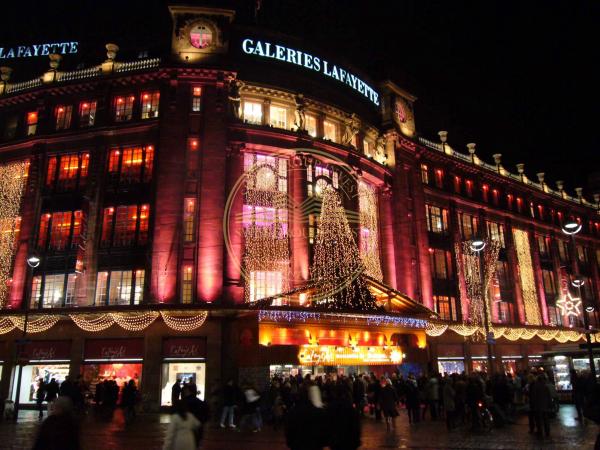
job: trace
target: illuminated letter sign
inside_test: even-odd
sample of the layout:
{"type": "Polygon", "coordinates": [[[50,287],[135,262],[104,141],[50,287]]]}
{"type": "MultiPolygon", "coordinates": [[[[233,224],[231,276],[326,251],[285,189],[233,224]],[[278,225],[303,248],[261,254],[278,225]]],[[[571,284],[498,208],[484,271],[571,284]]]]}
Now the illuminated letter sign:
{"type": "Polygon", "coordinates": [[[46,56],[53,54],[74,54],[78,52],[79,41],[69,41],[67,42],[47,43],[24,46],[6,47],[0,47],[0,59],[27,58],[31,57],[46,56]]]}
{"type": "Polygon", "coordinates": [[[284,46],[263,41],[247,38],[242,41],[242,49],[244,53],[266,58],[275,59],[284,62],[297,65],[335,79],[340,82],[345,84],[365,97],[379,107],[379,95],[374,89],[355,75],[350,72],[323,59],[297,49],[292,49],[284,46]]]}

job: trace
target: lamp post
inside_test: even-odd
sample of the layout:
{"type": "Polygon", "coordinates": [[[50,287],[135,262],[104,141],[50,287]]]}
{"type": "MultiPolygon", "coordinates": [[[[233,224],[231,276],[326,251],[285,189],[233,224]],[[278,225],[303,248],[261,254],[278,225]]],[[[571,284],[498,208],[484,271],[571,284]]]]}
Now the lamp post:
{"type": "Polygon", "coordinates": [[[486,246],[486,242],[480,238],[474,238],[469,244],[470,250],[477,254],[479,267],[481,288],[481,294],[483,306],[484,318],[484,324],[487,349],[487,354],[488,370],[490,375],[493,375],[495,371],[493,360],[492,344],[493,336],[490,330],[490,323],[486,301],[485,286],[485,278],[483,256],[483,251],[486,246]]]}
{"type": "Polygon", "coordinates": [[[575,237],[582,229],[582,225],[576,221],[570,220],[563,224],[562,228],[562,232],[567,235],[570,236],[575,255],[575,276],[571,284],[577,289],[578,295],[584,307],[582,312],[584,324],[590,370],[592,377],[593,383],[596,383],[596,370],[594,362],[588,313],[594,310],[592,305],[586,306],[585,304],[585,300],[582,296],[582,291],[581,289],[584,284],[584,280],[579,273],[579,262],[576,254],[575,237]]]}
{"type": "MultiPolygon", "coordinates": [[[[18,369],[16,389],[16,395],[14,409],[14,413],[15,421],[18,421],[18,417],[20,402],[20,394],[22,378],[23,360],[23,353],[26,343],[27,328],[28,324],[29,304],[30,295],[29,294],[29,289],[26,289],[25,300],[25,308],[23,332],[18,346],[17,347],[17,359],[18,369]]],[[[28,279],[32,278],[29,275],[32,274],[33,270],[40,265],[41,260],[37,255],[32,255],[27,258],[28,271],[28,279]]],[[[25,286],[29,286],[27,282],[25,286]]]]}

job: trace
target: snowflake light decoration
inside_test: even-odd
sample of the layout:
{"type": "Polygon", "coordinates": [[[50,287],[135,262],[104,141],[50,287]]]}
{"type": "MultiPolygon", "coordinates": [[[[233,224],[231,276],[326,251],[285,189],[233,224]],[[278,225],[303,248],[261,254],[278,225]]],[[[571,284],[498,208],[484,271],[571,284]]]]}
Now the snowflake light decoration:
{"type": "Polygon", "coordinates": [[[580,308],[582,304],[580,297],[573,297],[569,291],[565,296],[556,301],[556,305],[560,308],[562,315],[573,316],[579,316],[581,312],[580,308]]]}

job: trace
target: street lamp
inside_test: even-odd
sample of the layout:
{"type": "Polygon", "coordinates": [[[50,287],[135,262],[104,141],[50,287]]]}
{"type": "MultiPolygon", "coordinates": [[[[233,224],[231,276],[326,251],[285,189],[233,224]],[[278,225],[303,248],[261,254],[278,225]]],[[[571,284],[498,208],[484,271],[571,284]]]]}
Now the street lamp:
{"type": "Polygon", "coordinates": [[[493,362],[492,353],[493,355],[492,349],[493,335],[490,331],[490,324],[486,302],[485,287],[485,277],[483,259],[483,251],[486,246],[485,240],[476,237],[471,240],[469,244],[470,250],[477,255],[478,259],[481,285],[481,294],[483,306],[484,318],[484,323],[487,347],[487,357],[489,374],[491,375],[495,372],[493,362]]]}
{"type": "MultiPolygon", "coordinates": [[[[23,332],[21,338],[18,342],[17,351],[17,360],[18,370],[16,390],[16,395],[14,407],[14,413],[15,421],[18,421],[18,417],[20,402],[20,393],[22,380],[23,360],[23,355],[26,343],[26,339],[28,323],[29,305],[30,296],[28,287],[26,287],[25,300],[24,304],[25,308],[23,332]]],[[[33,270],[39,266],[41,262],[41,258],[34,254],[33,254],[28,257],[26,261],[29,268],[28,273],[28,280],[32,278],[29,274],[33,275],[33,270]]]]}
{"type": "MultiPolygon", "coordinates": [[[[584,307],[583,317],[590,369],[593,383],[596,383],[596,370],[593,355],[593,349],[591,340],[591,336],[588,313],[593,312],[594,308],[591,304],[584,307]]],[[[575,236],[582,230],[582,224],[574,220],[569,220],[562,225],[562,232],[571,238],[574,253],[576,253],[575,248],[575,236]]],[[[578,291],[578,295],[584,305],[586,304],[585,300],[582,296],[582,287],[586,281],[579,275],[579,264],[577,256],[575,255],[574,265],[575,271],[574,277],[571,283],[578,291]]]]}

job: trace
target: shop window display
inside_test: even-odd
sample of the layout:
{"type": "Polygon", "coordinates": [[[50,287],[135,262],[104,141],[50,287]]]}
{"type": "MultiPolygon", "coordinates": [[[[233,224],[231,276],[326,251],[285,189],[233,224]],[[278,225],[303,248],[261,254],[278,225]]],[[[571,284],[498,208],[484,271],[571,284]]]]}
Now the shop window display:
{"type": "Polygon", "coordinates": [[[204,400],[205,396],[205,382],[206,364],[202,362],[186,361],[188,362],[176,362],[164,363],[162,366],[162,373],[161,406],[171,406],[171,393],[174,384],[179,380],[181,388],[188,383],[196,384],[198,392],[197,397],[204,400]]]}
{"type": "Polygon", "coordinates": [[[465,372],[464,360],[461,359],[447,360],[438,359],[438,370],[440,374],[445,375],[447,374],[450,375],[455,373],[458,374],[465,372]]]}
{"type": "MultiPolygon", "coordinates": [[[[36,395],[40,377],[45,383],[49,383],[54,378],[59,385],[64,381],[69,372],[69,364],[38,364],[34,365],[27,365],[22,367],[21,388],[19,398],[19,403],[24,404],[34,404],[36,400],[36,395]]],[[[13,390],[13,398],[16,398],[16,383],[14,383],[13,390]]]]}
{"type": "Polygon", "coordinates": [[[88,364],[82,365],[82,373],[85,383],[89,385],[91,393],[95,395],[96,386],[100,383],[106,380],[115,380],[121,391],[124,384],[133,379],[138,389],[140,388],[142,369],[142,363],[108,363],[88,364]]]}

